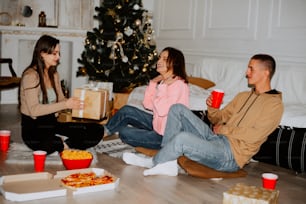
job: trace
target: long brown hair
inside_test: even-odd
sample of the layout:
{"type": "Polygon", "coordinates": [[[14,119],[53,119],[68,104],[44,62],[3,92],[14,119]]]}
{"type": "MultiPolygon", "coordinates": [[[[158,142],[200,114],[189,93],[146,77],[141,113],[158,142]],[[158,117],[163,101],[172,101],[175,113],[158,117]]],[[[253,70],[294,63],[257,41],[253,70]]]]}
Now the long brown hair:
{"type": "Polygon", "coordinates": [[[173,73],[175,76],[179,76],[181,78],[186,82],[184,83],[188,83],[186,70],[185,63],[185,59],[183,53],[179,50],[175,48],[171,47],[167,47],[162,50],[163,51],[168,51],[167,66],[168,70],[170,68],[168,67],[173,67],[173,73]]]}
{"type": "MultiPolygon", "coordinates": [[[[55,47],[61,42],[59,40],[51,36],[47,35],[44,35],[40,37],[36,43],[33,53],[33,54],[32,60],[29,66],[25,69],[22,75],[24,75],[25,72],[30,69],[34,69],[38,74],[39,78],[39,83],[35,86],[31,88],[35,88],[40,85],[42,93],[42,103],[47,105],[48,101],[47,92],[46,87],[44,81],[44,76],[45,64],[43,58],[41,57],[41,53],[45,53],[50,54],[54,51],[55,47]]],[[[54,76],[57,71],[57,66],[53,66],[49,68],[48,73],[52,88],[53,88],[56,94],[57,100],[58,102],[58,93],[56,92],[54,76]]]]}

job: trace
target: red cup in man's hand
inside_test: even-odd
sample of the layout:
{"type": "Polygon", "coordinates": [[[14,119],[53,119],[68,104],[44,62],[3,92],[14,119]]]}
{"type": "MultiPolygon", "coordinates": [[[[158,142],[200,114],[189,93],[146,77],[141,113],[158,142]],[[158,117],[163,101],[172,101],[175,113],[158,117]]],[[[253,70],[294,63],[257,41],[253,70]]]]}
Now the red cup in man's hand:
{"type": "Polygon", "coordinates": [[[214,108],[220,108],[223,98],[224,94],[224,91],[220,89],[216,89],[212,91],[212,102],[211,106],[214,108]]]}

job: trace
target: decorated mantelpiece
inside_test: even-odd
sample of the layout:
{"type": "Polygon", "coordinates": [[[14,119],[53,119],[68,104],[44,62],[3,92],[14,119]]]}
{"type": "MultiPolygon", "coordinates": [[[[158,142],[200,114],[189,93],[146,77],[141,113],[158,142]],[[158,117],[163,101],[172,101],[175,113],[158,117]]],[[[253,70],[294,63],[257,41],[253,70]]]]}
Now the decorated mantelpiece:
{"type": "Polygon", "coordinates": [[[99,22],[99,26],[88,32],[84,44],[84,50],[78,61],[81,65],[77,72],[77,76],[83,76],[88,75],[90,80],[108,82],[113,82],[113,92],[124,92],[138,86],[147,84],[150,79],[156,75],[156,71],[155,66],[158,56],[155,43],[153,36],[153,31],[151,23],[152,18],[142,6],[142,0],[127,0],[123,1],[115,0],[104,0],[99,7],[94,8],[98,14],[93,17],[99,22]]]}

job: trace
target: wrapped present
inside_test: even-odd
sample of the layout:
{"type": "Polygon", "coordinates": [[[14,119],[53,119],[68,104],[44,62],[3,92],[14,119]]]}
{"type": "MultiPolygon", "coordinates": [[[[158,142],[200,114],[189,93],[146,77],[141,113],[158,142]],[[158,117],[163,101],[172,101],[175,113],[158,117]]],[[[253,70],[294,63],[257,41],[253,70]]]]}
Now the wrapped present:
{"type": "Polygon", "coordinates": [[[109,95],[108,90],[104,89],[96,89],[82,88],[78,88],[74,90],[74,97],[79,97],[84,103],[84,109],[80,110],[73,109],[72,112],[72,117],[83,118],[90,119],[99,120],[108,116],[111,111],[111,109],[109,101],[109,95]]]}
{"type": "Polygon", "coordinates": [[[113,109],[116,111],[123,107],[125,104],[126,106],[129,96],[130,93],[115,93],[114,96],[114,100],[113,109]]]}
{"type": "Polygon", "coordinates": [[[279,191],[277,190],[270,190],[259,187],[254,186],[250,186],[240,183],[238,183],[227,191],[223,193],[223,204],[276,204],[278,203],[279,191]]]}

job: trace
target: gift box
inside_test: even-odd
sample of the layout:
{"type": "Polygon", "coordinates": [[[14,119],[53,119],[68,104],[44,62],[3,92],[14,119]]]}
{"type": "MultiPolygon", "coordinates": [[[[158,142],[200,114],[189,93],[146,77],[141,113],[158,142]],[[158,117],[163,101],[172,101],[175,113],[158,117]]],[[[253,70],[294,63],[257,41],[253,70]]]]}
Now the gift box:
{"type": "Polygon", "coordinates": [[[74,97],[76,97],[80,98],[80,100],[84,102],[84,109],[79,110],[75,109],[72,110],[72,117],[83,118],[90,119],[99,120],[106,117],[110,114],[111,110],[110,104],[109,101],[109,95],[108,90],[104,89],[94,89],[82,88],[78,88],[74,90],[74,97]]]}
{"type": "Polygon", "coordinates": [[[278,203],[279,191],[277,190],[270,190],[259,187],[254,186],[250,186],[240,183],[238,183],[227,191],[223,193],[223,204],[272,204],[276,204],[278,203]]]}
{"type": "Polygon", "coordinates": [[[128,100],[129,96],[130,93],[114,93],[114,99],[113,110],[116,111],[117,111],[125,105],[126,105],[128,100]]]}

